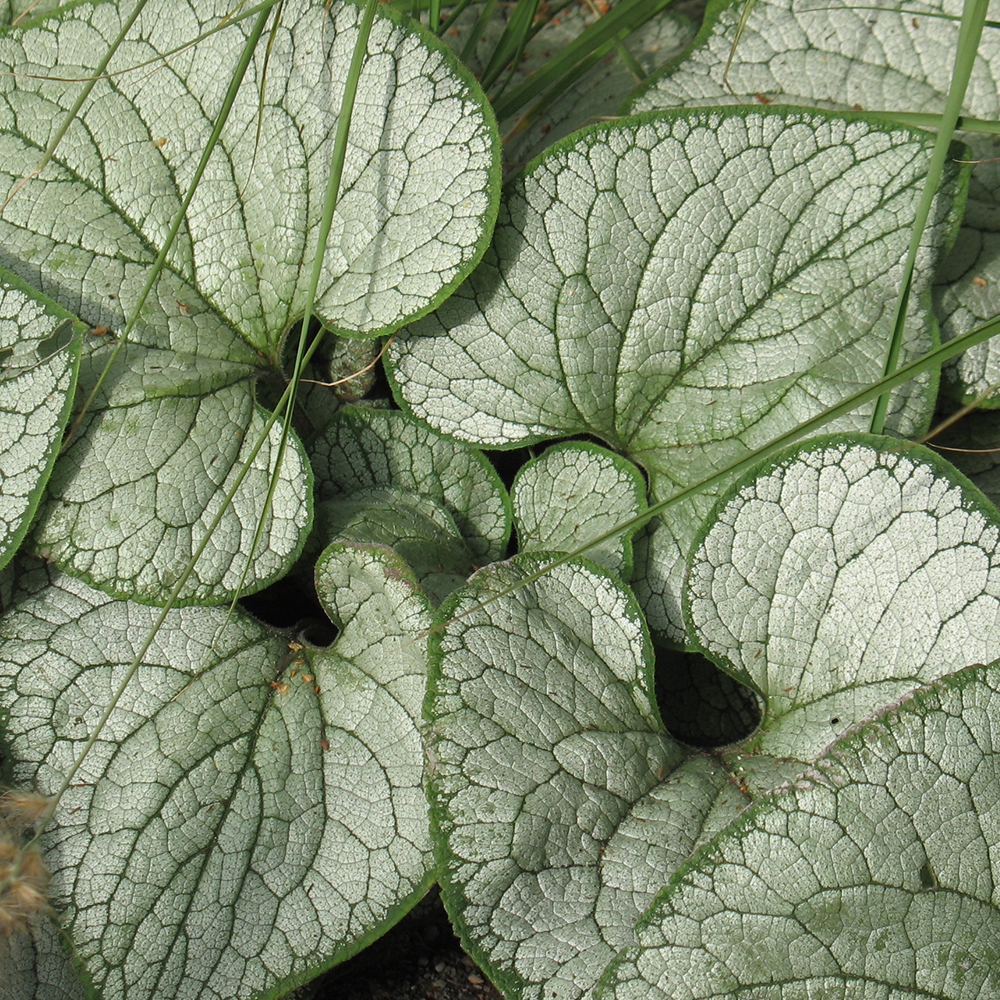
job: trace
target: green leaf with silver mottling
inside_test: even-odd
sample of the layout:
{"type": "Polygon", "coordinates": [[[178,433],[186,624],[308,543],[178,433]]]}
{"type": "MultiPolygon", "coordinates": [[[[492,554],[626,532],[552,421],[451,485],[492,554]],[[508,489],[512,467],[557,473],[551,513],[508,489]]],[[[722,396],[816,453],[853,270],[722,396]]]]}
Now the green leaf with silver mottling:
{"type": "MultiPolygon", "coordinates": [[[[31,540],[37,552],[113,595],[150,603],[163,603],[206,532],[233,483],[249,462],[249,470],[175,603],[210,603],[262,588],[285,573],[300,551],[312,517],[311,472],[300,442],[290,433],[280,468],[279,484],[273,504],[264,516],[261,502],[276,471],[282,424],[276,421],[252,462],[248,458],[269,414],[254,402],[250,381],[254,370],[245,364],[129,344],[120,352],[73,439],[56,464],[31,540]],[[253,540],[263,517],[263,541],[253,550],[253,540]],[[243,577],[248,552],[254,550],[248,580],[243,577]]],[[[92,387],[107,351],[88,354],[81,366],[81,388],[92,387]]]]}
{"type": "Polygon", "coordinates": [[[1000,528],[997,511],[963,476],[925,448],[880,437],[818,438],[744,478],[712,513],[692,554],[685,592],[686,613],[698,647],[737,679],[762,694],[766,704],[761,732],[747,744],[751,751],[808,761],[814,759],[839,733],[878,707],[892,703],[916,686],[975,662],[991,662],[1000,652],[1000,528]]]}
{"type": "Polygon", "coordinates": [[[384,546],[397,554],[410,568],[435,606],[467,579],[475,569],[473,556],[447,510],[442,504],[428,496],[391,487],[370,487],[354,491],[342,498],[320,502],[317,507],[314,535],[329,542],[345,541],[384,546]]]}
{"type": "Polygon", "coordinates": [[[10,560],[26,533],[56,459],[70,413],[79,363],[82,325],[69,314],[42,297],[12,275],[0,270],[0,568],[10,560]]]}
{"type": "Polygon", "coordinates": [[[1000,759],[995,720],[1000,712],[1000,667],[970,667],[921,689],[871,718],[844,739],[794,783],[761,800],[679,872],[639,928],[640,943],[615,962],[595,995],[603,1000],[708,1000],[712,998],[879,1000],[916,996],[936,1000],[976,1000],[1000,993],[1000,855],[1000,759]]]}
{"type": "MultiPolygon", "coordinates": [[[[847,1],[804,6],[791,0],[761,0],[752,4],[730,64],[730,54],[745,4],[723,0],[710,4],[701,32],[686,56],[642,84],[627,105],[628,112],[683,106],[743,103],[758,107],[758,101],[871,111],[941,113],[950,84],[963,5],[939,0],[924,0],[899,7],[858,7],[847,1]]],[[[935,302],[944,340],[960,335],[1000,313],[1000,231],[997,208],[1000,203],[1000,171],[994,137],[966,133],[961,136],[973,146],[969,161],[986,160],[974,166],[966,212],[953,249],[936,277],[935,302]]],[[[945,370],[954,393],[968,401],[990,389],[993,405],[1000,405],[1000,353],[993,342],[984,342],[949,364],[945,370]]],[[[979,46],[962,114],[989,120],[995,119],[1000,88],[1000,38],[988,26],[979,46]]],[[[996,20],[998,7],[988,14],[996,20]]]]}
{"type": "MultiPolygon", "coordinates": [[[[278,375],[282,340],[305,306],[341,102],[362,12],[356,4],[289,0],[273,7],[274,30],[256,52],[190,204],[178,217],[253,23],[221,0],[198,1],[140,13],[46,166],[35,174],[40,154],[72,105],[79,88],[51,78],[87,79],[122,28],[125,11],[115,2],[76,5],[0,38],[0,191],[24,179],[0,218],[0,264],[86,322],[119,333],[132,318],[130,357],[113,371],[111,393],[132,408],[97,412],[86,428],[88,443],[62,459],[58,493],[43,512],[38,545],[68,569],[112,593],[162,601],[199,540],[204,523],[262,428],[253,400],[255,380],[278,375]],[[177,216],[181,225],[142,309],[140,294],[177,216]],[[150,503],[138,527],[135,503],[150,503]],[[180,430],[185,442],[159,443],[180,430]],[[153,499],[147,485],[152,476],[159,482],[153,499]]],[[[326,245],[315,305],[316,316],[335,330],[365,337],[384,333],[436,306],[470,272],[489,240],[498,196],[497,134],[480,88],[441,43],[397,13],[379,10],[371,32],[331,235],[326,245]]],[[[234,502],[241,511],[222,524],[181,600],[221,601],[233,596],[232,553],[248,553],[246,533],[262,515],[261,477],[276,476],[274,530],[265,530],[258,548],[274,553],[250,564],[246,587],[259,589],[292,564],[308,524],[308,492],[300,449],[293,439],[288,466],[279,470],[270,444],[234,502]]]]}
{"type": "MultiPolygon", "coordinates": [[[[522,466],[514,480],[511,492],[519,552],[561,550],[575,550],[589,538],[594,537],[637,515],[645,506],[645,482],[639,469],[620,456],[590,443],[567,442],[551,445],[538,457],[522,466]]],[[[587,551],[586,556],[627,580],[632,566],[631,531],[627,531],[587,551]]]]}
{"type": "MultiPolygon", "coordinates": [[[[388,553],[354,548],[327,555],[319,567],[318,590],[342,630],[328,650],[293,642],[239,613],[197,606],[170,611],[40,842],[52,873],[51,894],[85,981],[92,982],[104,1000],[146,1000],[153,996],[186,996],[200,1000],[277,995],[358,950],[397,920],[433,881],[418,722],[426,675],[426,642],[413,640],[430,625],[430,608],[405,565],[388,553]]],[[[0,624],[0,700],[6,748],[15,783],[49,793],[57,788],[157,617],[157,609],[110,598],[77,580],[42,568],[24,575],[18,602],[0,624]]]]}
{"type": "MultiPolygon", "coordinates": [[[[197,0],[171,12],[144,12],[130,30],[46,170],[23,186],[4,211],[5,256],[24,257],[23,276],[87,301],[86,318],[116,327],[128,313],[134,275],[161,244],[212,127],[228,78],[249,33],[249,20],[231,18],[231,8],[208,0],[197,0]],[[229,26],[167,60],[170,69],[131,68],[213,28],[229,15],[229,26]],[[127,286],[109,302],[112,276],[127,286]],[[128,234],[127,245],[115,246],[114,236],[128,234]]],[[[488,241],[497,198],[496,133],[480,89],[441,42],[387,7],[374,20],[351,127],[344,175],[315,309],[321,320],[338,329],[370,337],[432,308],[469,271],[488,241]],[[391,91],[392,99],[364,99],[391,91]]],[[[302,314],[337,119],[361,11],[354,3],[326,4],[297,0],[283,3],[270,47],[258,50],[168,259],[172,271],[201,292],[241,338],[272,357],[288,325],[302,314]]],[[[0,47],[0,60],[16,79],[7,83],[2,118],[6,172],[12,183],[29,170],[76,91],[23,75],[42,65],[86,76],[122,26],[117,3],[76,6],[31,29],[7,32],[0,47]]]]}
{"type": "Polygon", "coordinates": [[[326,429],[310,443],[310,456],[316,477],[316,494],[319,501],[346,497],[359,488],[387,486],[418,493],[442,503],[458,527],[468,548],[482,562],[494,561],[504,555],[510,531],[511,518],[509,497],[492,465],[478,450],[445,438],[402,412],[346,407],[337,412],[326,429]]]}
{"type": "MultiPolygon", "coordinates": [[[[594,126],[558,144],[535,162],[525,177],[508,188],[493,246],[471,278],[437,312],[409,328],[389,346],[390,372],[398,397],[413,413],[444,433],[492,447],[577,434],[594,435],[648,471],[653,499],[661,500],[717,471],[879,377],[892,326],[897,279],[932,147],[932,137],[906,128],[884,129],[860,118],[809,111],[781,114],[765,108],[752,113],[717,110],[651,114],[594,126]]],[[[684,557],[712,498],[704,495],[671,510],[659,525],[640,600],[656,630],[683,641],[679,603],[684,557]]],[[[911,359],[933,344],[936,328],[929,310],[929,278],[957,220],[948,197],[940,198],[919,257],[904,355],[911,359]]],[[[918,433],[929,419],[936,379],[930,374],[895,395],[890,426],[902,434],[918,433]]],[[[865,427],[871,410],[861,410],[839,421],[843,430],[865,427]]]]}
{"type": "MultiPolygon", "coordinates": [[[[653,651],[633,597],[593,564],[566,562],[527,584],[524,577],[548,561],[542,554],[486,568],[442,607],[432,644],[429,697],[432,820],[444,899],[468,949],[511,1000],[589,997],[620,949],[637,947],[636,921],[701,845],[738,838],[743,810],[778,788],[801,780],[829,746],[871,713],[891,710],[917,686],[1000,652],[1000,516],[966,480],[925,450],[889,438],[823,437],[744,476],[709,518],[692,557],[687,600],[691,627],[710,658],[761,695],[762,725],[739,743],[707,753],[689,749],[666,733],[653,702],[653,651]]],[[[710,952],[731,950],[743,916],[760,912],[744,901],[704,947],[710,952]]],[[[825,844],[806,844],[826,866],[831,862],[825,844]]],[[[896,766],[902,775],[911,764],[904,754],[896,766]]],[[[736,884],[751,894],[745,874],[736,884]]],[[[784,864],[773,870],[794,880],[784,864]]]]}

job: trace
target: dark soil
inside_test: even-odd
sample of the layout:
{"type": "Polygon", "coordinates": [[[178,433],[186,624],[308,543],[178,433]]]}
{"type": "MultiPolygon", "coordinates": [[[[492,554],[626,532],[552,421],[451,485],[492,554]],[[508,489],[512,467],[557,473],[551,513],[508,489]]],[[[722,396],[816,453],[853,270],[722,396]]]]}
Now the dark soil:
{"type": "Polygon", "coordinates": [[[321,978],[313,995],[314,1000],[462,1000],[502,1000],[502,996],[463,951],[434,889],[390,931],[355,957],[331,970],[321,978]]]}

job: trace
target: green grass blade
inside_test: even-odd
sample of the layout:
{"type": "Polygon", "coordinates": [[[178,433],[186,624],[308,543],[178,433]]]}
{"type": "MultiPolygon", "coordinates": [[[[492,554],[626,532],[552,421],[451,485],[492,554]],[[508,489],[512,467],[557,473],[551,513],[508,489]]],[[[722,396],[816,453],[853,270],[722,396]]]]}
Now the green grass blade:
{"type": "MultiPolygon", "coordinates": [[[[942,20],[961,21],[963,15],[957,15],[939,11],[934,11],[904,6],[882,5],[858,5],[851,3],[850,10],[895,11],[912,15],[921,18],[933,18],[942,20]]],[[[842,5],[834,6],[809,6],[808,11],[815,11],[844,10],[842,5]]],[[[1000,28],[1000,22],[988,19],[984,21],[984,27],[1000,28]]]]}
{"type": "MultiPolygon", "coordinates": [[[[551,102],[565,92],[602,59],[617,47],[619,54],[627,54],[626,64],[631,68],[631,62],[636,62],[621,41],[628,35],[624,29],[620,34],[620,39],[605,43],[579,62],[566,74],[549,88],[529,109],[519,116],[517,122],[503,137],[502,142],[506,143],[515,136],[529,126],[546,111],[551,102]]],[[[641,66],[636,63],[638,73],[643,74],[641,66]]]]}
{"type": "Polygon", "coordinates": [[[194,196],[227,120],[257,45],[276,0],[262,6],[231,79],[208,141],[196,168],[182,203],[178,209],[138,297],[137,302],[91,390],[67,431],[62,448],[68,444],[101,387],[105,378],[129,336],[151,291],[159,277],[194,196]]]}
{"type": "Polygon", "coordinates": [[[461,15],[475,0],[459,0],[441,25],[438,34],[441,35],[450,28],[461,15]]]}
{"type": "MultiPolygon", "coordinates": [[[[186,566],[179,576],[167,600],[131,662],[79,754],[72,763],[46,811],[40,819],[33,837],[24,847],[25,852],[35,844],[57,808],[62,796],[70,786],[91,748],[96,742],[129,683],[138,669],[168,614],[173,608],[180,593],[252,466],[254,460],[267,439],[270,429],[278,419],[296,383],[290,382],[274,410],[265,422],[261,433],[248,455],[246,462],[239,472],[186,566]]],[[[304,354],[303,364],[307,362],[318,345],[315,341],[304,354]]]]}
{"type": "MultiPolygon", "coordinates": [[[[240,471],[188,563],[180,574],[165,604],[136,655],[130,664],[80,752],[68,770],[51,802],[37,825],[35,834],[27,849],[35,843],[52,817],[63,795],[72,782],[116,706],[191,574],[214,532],[250,470],[254,459],[266,441],[267,434],[277,417],[276,411],[266,423],[261,435],[251,450],[246,463],[240,471]]],[[[150,279],[146,283],[130,319],[112,354],[114,356],[126,340],[127,331],[133,326],[145,300],[164,264],[167,255],[230,111],[257,44],[266,26],[273,4],[267,4],[258,14],[256,22],[245,44],[208,142],[193,177],[184,201],[177,214],[153,266],[150,279]]],[[[107,364],[101,374],[102,379],[109,368],[107,364]]],[[[93,399],[93,391],[87,402],[93,399]]],[[[286,394],[292,390],[293,382],[286,394]]]]}
{"type": "Polygon", "coordinates": [[[631,32],[658,14],[670,4],[672,0],[623,0],[588,27],[572,42],[537,71],[494,103],[494,110],[499,121],[507,118],[548,90],[565,76],[581,61],[601,46],[616,39],[621,31],[631,32]]]}
{"type": "MultiPolygon", "coordinates": [[[[317,248],[306,292],[305,310],[301,322],[291,378],[278,404],[262,430],[254,451],[243,472],[247,470],[252,459],[262,445],[278,414],[283,414],[282,430],[276,455],[274,468],[236,591],[241,592],[262,536],[264,526],[279,479],[294,411],[301,374],[308,360],[320,344],[326,331],[322,328],[307,350],[306,343],[322,269],[326,245],[339,196],[351,120],[375,11],[377,0],[367,0],[346,81],[344,94],[339,112],[317,241],[317,248]]],[[[229,607],[229,613],[219,632],[227,626],[238,598],[234,598],[229,607]]],[[[227,507],[236,492],[232,491],[226,497],[222,509],[227,507]]],[[[194,558],[185,572],[193,570],[194,558]]]]}
{"type": "MultiPolygon", "coordinates": [[[[273,8],[279,0],[264,0],[256,5],[243,9],[220,21],[213,27],[205,30],[200,34],[160,53],[155,56],[110,73],[106,72],[79,77],[56,76],[49,74],[11,73],[5,70],[0,75],[5,76],[22,76],[29,79],[37,79],[63,83],[93,83],[100,79],[111,79],[140,69],[167,61],[173,56],[190,48],[200,42],[238,22],[255,17],[261,12],[273,8]]],[[[117,48],[117,42],[113,42],[112,46],[117,48]]],[[[143,5],[147,0],[142,0],[143,5]]]]}
{"type": "Polygon", "coordinates": [[[737,25],[722,77],[723,83],[731,93],[735,96],[735,92],[729,83],[728,76],[735,54],[740,39],[742,35],[749,17],[755,5],[756,0],[746,0],[737,25]]]}
{"type": "MultiPolygon", "coordinates": [[[[608,541],[623,531],[640,527],[656,516],[696,494],[732,479],[801,438],[817,433],[829,422],[885,394],[924,372],[937,369],[948,359],[1000,333],[1000,316],[938,347],[873,384],[861,389],[794,428],[780,435],[745,458],[735,461],[702,480],[650,506],[643,512],[590,539],[575,549],[559,556],[504,590],[456,617],[461,618],[526,585],[537,581],[551,569],[584,555],[592,548],[608,541]]],[[[438,623],[431,631],[440,631],[454,618],[438,623]]],[[[898,442],[901,448],[909,447],[912,443],[902,439],[898,442]]]]}
{"type": "Polygon", "coordinates": [[[463,48],[460,57],[463,62],[469,62],[473,57],[475,50],[496,6],[497,0],[487,0],[477,19],[463,48]]]}
{"type": "Polygon", "coordinates": [[[481,75],[480,82],[484,89],[489,90],[506,67],[510,66],[512,73],[516,68],[527,42],[533,34],[532,27],[540,0],[519,0],[488,62],[481,75]]]}
{"type": "MultiPolygon", "coordinates": [[[[884,375],[892,375],[897,365],[903,341],[913,273],[923,234],[949,153],[949,149],[959,116],[976,57],[987,11],[988,0],[965,0],[953,72],[940,126],[913,226],[910,243],[904,267],[902,284],[897,301],[893,331],[884,366],[884,375]]],[[[872,433],[882,433],[889,405],[889,396],[887,391],[877,399],[871,423],[872,433]]]]}

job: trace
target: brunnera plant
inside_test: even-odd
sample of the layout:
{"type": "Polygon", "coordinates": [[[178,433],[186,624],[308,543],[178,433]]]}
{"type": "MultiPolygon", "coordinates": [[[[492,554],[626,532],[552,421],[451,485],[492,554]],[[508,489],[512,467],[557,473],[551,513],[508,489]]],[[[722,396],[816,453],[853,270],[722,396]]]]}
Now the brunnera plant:
{"type": "Polygon", "coordinates": [[[943,361],[994,332],[976,277],[990,286],[989,167],[950,135],[960,111],[969,127],[1000,67],[975,4],[959,25],[946,10],[828,11],[798,39],[780,8],[757,3],[747,19],[716,6],[687,54],[626,94],[685,40],[686,26],[650,0],[624,0],[599,12],[540,4],[427,6],[424,26],[388,5],[297,1],[237,8],[201,0],[188,6],[81,2],[0,33],[0,140],[10,196],[0,215],[4,613],[0,626],[0,729],[5,777],[19,789],[0,804],[0,988],[12,998],[276,998],[361,949],[400,918],[436,878],[463,943],[509,997],[996,995],[997,668],[1000,651],[999,514],[968,479],[911,440],[929,427],[943,361]],[[865,99],[833,80],[804,93],[739,77],[751,100],[734,106],[719,37],[766,68],[811,58],[821,35],[847,47],[831,73],[864,68],[865,99]],[[304,580],[332,628],[274,629],[232,603],[281,579],[304,580]],[[375,363],[382,347],[393,398],[348,405],[321,385],[375,363]],[[507,490],[482,448],[531,450],[507,490]],[[514,160],[557,138],[502,189],[497,118],[514,160]],[[900,43],[910,21],[937,62],[900,43]],[[621,102],[636,115],[585,124],[621,102]],[[780,448],[821,427],[836,434],[780,448]]]}

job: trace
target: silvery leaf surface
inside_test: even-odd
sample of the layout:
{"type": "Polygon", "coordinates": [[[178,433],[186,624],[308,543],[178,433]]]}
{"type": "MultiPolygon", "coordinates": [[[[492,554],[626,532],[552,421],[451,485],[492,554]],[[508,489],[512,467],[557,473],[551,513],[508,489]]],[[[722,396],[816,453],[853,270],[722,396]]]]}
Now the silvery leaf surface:
{"type": "MultiPolygon", "coordinates": [[[[963,4],[946,0],[908,4],[903,8],[859,8],[845,2],[805,5],[789,0],[762,0],[751,7],[730,65],[729,59],[744,5],[726,1],[710,4],[703,27],[689,51],[641,85],[625,105],[630,112],[680,106],[742,103],[756,108],[762,102],[875,111],[941,113],[952,76],[963,4]]],[[[1000,199],[1000,184],[995,137],[967,133],[962,137],[971,143],[974,166],[967,207],[954,248],[938,274],[934,300],[944,339],[960,335],[1000,313],[1000,199]]],[[[979,46],[961,114],[991,120],[996,118],[1000,88],[1000,38],[994,28],[986,27],[979,46]]],[[[970,350],[946,368],[953,393],[968,401],[989,390],[996,406],[1000,364],[996,345],[988,341],[970,350]]],[[[986,14],[994,21],[1000,16],[1000,5],[993,3],[986,14]]]]}
{"type": "Polygon", "coordinates": [[[843,739],[800,778],[761,800],[679,872],[640,925],[639,943],[614,962],[595,995],[603,1000],[706,1000],[723,997],[786,1000],[805,996],[865,1000],[913,996],[945,1000],[970,1000],[992,996],[1000,989],[1000,915],[997,790],[1000,785],[995,721],[1000,707],[1000,669],[973,666],[947,676],[873,716],[843,739]]]}
{"type": "MultiPolygon", "coordinates": [[[[307,295],[338,117],[361,12],[356,4],[286,3],[273,7],[267,44],[258,46],[214,148],[209,139],[254,21],[213,0],[145,9],[126,31],[118,3],[78,4],[0,37],[0,187],[13,193],[0,221],[0,264],[95,328],[128,335],[131,358],[108,375],[133,409],[95,413],[86,429],[88,443],[62,459],[57,492],[41,514],[38,548],[109,593],[163,601],[200,540],[207,511],[219,503],[263,429],[253,402],[255,381],[276,376],[284,334],[301,316],[307,295]],[[35,171],[42,152],[113,41],[124,29],[124,38],[42,171],[35,171]],[[160,463],[150,470],[144,455],[148,442],[177,427],[188,433],[185,446],[151,445],[160,463]],[[149,504],[154,524],[134,526],[136,499],[149,504]],[[224,390],[201,384],[206,367],[216,365],[224,390]],[[153,267],[177,220],[179,226],[157,277],[153,267]],[[138,496],[151,474],[157,479],[156,497],[138,496]],[[153,365],[162,373],[155,388],[147,385],[153,365]],[[201,157],[211,147],[203,175],[195,179],[201,157]],[[92,448],[96,461],[88,469],[81,452],[92,448]],[[152,547],[157,559],[136,578],[152,547]],[[105,524],[123,531],[103,538],[105,524]]],[[[337,211],[322,259],[315,314],[336,330],[366,337],[384,333],[434,307],[472,269],[489,239],[496,208],[498,178],[496,125],[476,84],[440,43],[398,15],[380,11],[375,18],[352,122],[337,211]]],[[[180,601],[226,600],[241,573],[229,569],[263,511],[261,480],[277,476],[272,529],[266,530],[246,574],[245,589],[260,589],[290,567],[308,527],[309,503],[302,450],[293,437],[282,468],[269,441],[212,543],[180,601]]]]}
{"type": "MultiPolygon", "coordinates": [[[[387,551],[349,545],[328,551],[318,565],[317,589],[341,631],[329,648],[312,647],[223,608],[188,607],[169,610],[40,841],[51,876],[51,896],[84,982],[105,1000],[184,996],[206,1000],[276,996],[354,953],[389,927],[423,894],[433,878],[418,722],[426,681],[426,642],[415,638],[430,625],[430,608],[404,563],[387,551]]],[[[48,794],[56,791],[157,620],[158,609],[112,598],[76,579],[42,567],[23,573],[15,605],[0,622],[0,708],[5,748],[16,783],[48,794]]],[[[20,942],[14,953],[19,977],[6,998],[42,1000],[44,983],[65,981],[65,952],[20,942]]]]}
{"type": "MultiPolygon", "coordinates": [[[[591,127],[558,144],[535,161],[525,176],[508,187],[493,246],[472,276],[438,311],[406,329],[387,351],[397,397],[419,418],[449,436],[494,448],[583,433],[596,437],[647,470],[653,499],[661,500],[730,464],[880,376],[892,325],[898,281],[932,143],[927,134],[819,112],[736,111],[715,109],[648,114],[591,127]]],[[[704,493],[662,517],[637,589],[654,630],[682,642],[679,601],[684,557],[712,498],[704,493]]],[[[919,257],[903,356],[912,359],[930,347],[937,329],[929,309],[930,277],[957,220],[948,198],[941,198],[919,257]]],[[[929,418],[936,381],[929,374],[894,395],[889,425],[902,435],[918,432],[929,418]]],[[[861,408],[836,426],[862,430],[871,412],[861,408]]]]}
{"type": "Polygon", "coordinates": [[[391,487],[370,487],[356,490],[342,498],[323,501],[317,505],[315,535],[329,543],[350,542],[384,546],[398,555],[412,571],[435,607],[452,591],[462,584],[474,570],[474,558],[446,508],[428,496],[391,487]]]}
{"type": "Polygon", "coordinates": [[[895,702],[917,686],[969,664],[995,660],[1000,616],[1000,534],[996,509],[960,473],[922,446],[869,436],[817,438],[742,480],[708,518],[692,555],[685,590],[686,615],[699,649],[766,701],[762,730],[746,747],[773,756],[812,760],[844,729],[877,707],[895,702]]]}
{"type": "MultiPolygon", "coordinates": [[[[253,400],[254,366],[129,343],[114,359],[76,433],[56,463],[31,540],[37,552],[114,595],[150,603],[163,603],[206,534],[208,542],[176,603],[214,603],[240,592],[258,590],[284,574],[301,549],[312,516],[311,473],[302,445],[291,431],[279,468],[282,422],[265,429],[269,414],[253,400]],[[274,500],[266,512],[262,503],[273,475],[279,475],[274,500]],[[224,498],[243,476],[230,504],[224,507],[224,498]],[[263,518],[263,533],[255,548],[254,537],[263,518]],[[209,527],[222,508],[222,519],[213,531],[209,527]],[[261,434],[264,445],[250,457],[261,434]]],[[[102,348],[82,360],[79,395],[94,387],[111,349],[102,348]]]]}
{"type": "MultiPolygon", "coordinates": [[[[763,715],[758,730],[729,746],[695,750],[668,734],[654,701],[654,657],[633,595],[593,563],[569,562],[540,573],[550,561],[543,553],[486,568],[442,606],[432,648],[429,698],[432,818],[443,896],[465,945],[509,998],[594,997],[617,975],[636,998],[644,987],[666,997],[803,996],[782,980],[783,960],[795,971],[821,953],[815,939],[842,931],[842,979],[815,980],[816,995],[848,996],[864,951],[838,914],[849,902],[858,925],[878,919],[883,878],[865,859],[900,867],[895,833],[909,823],[937,838],[923,857],[902,841],[908,886],[927,872],[963,869],[963,851],[979,835],[967,874],[979,891],[961,947],[941,950],[940,982],[959,980],[966,965],[995,976],[995,942],[987,930],[997,921],[992,875],[997,780],[990,715],[973,699],[968,716],[921,701],[926,684],[946,690],[952,674],[1000,652],[1000,515],[967,480],[925,449],[887,438],[839,435],[815,440],[751,471],[721,499],[692,554],[686,602],[692,633],[711,660],[759,693],[763,715]],[[843,746],[883,767],[828,782],[841,803],[841,820],[792,801],[787,789],[811,786],[828,753],[844,761],[843,746]],[[940,767],[887,736],[887,719],[911,698],[947,752],[965,760],[961,770],[940,767]],[[691,871],[701,893],[667,933],[642,915],[666,886],[666,898],[691,871]],[[837,893],[821,899],[806,891],[841,868],[829,849],[840,838],[859,852],[837,893]],[[728,955],[736,965],[775,971],[776,983],[724,975],[728,955]],[[762,816],[776,816],[775,853],[768,857],[754,826],[762,816]],[[737,866],[725,892],[711,893],[716,857],[737,866]],[[911,777],[914,790],[940,786],[950,820],[920,792],[895,793],[911,777]],[[801,892],[809,905],[773,920],[775,901],[801,892]],[[983,792],[978,799],[959,794],[969,775],[983,792]],[[820,815],[831,835],[811,837],[820,815]],[[698,973],[671,978],[684,960],[698,973]]],[[[932,938],[886,944],[886,959],[899,954],[900,996],[924,981],[932,938]]],[[[937,999],[987,995],[948,987],[926,994],[937,999]]],[[[864,997],[891,996],[865,985],[864,997]]]]}

